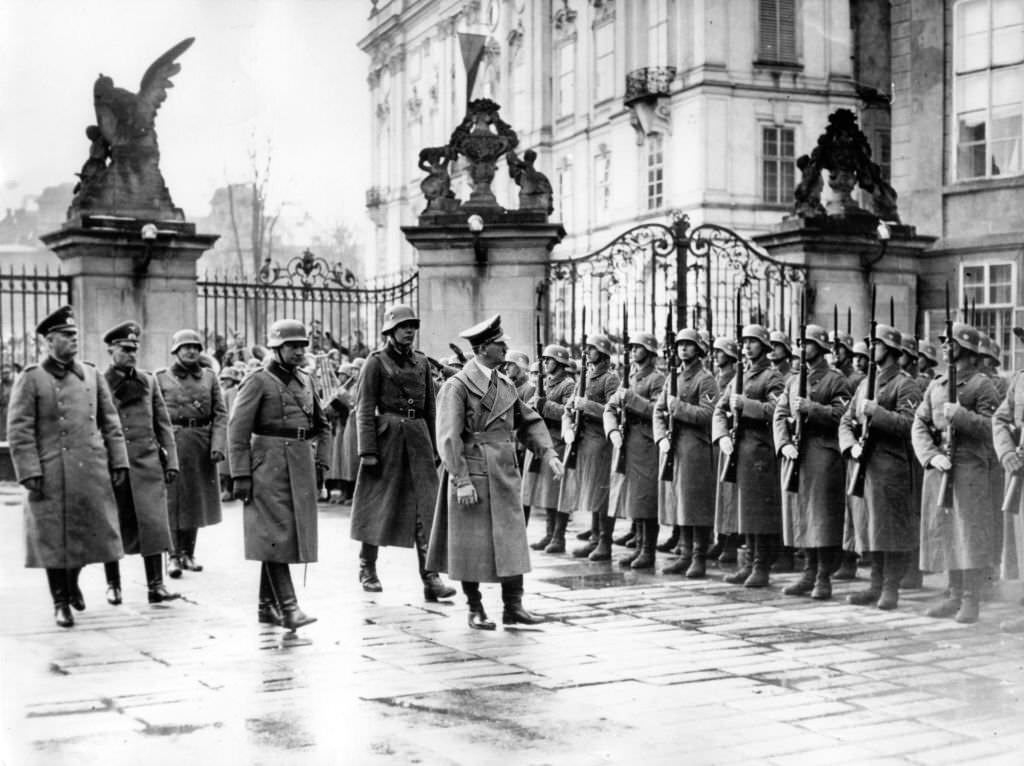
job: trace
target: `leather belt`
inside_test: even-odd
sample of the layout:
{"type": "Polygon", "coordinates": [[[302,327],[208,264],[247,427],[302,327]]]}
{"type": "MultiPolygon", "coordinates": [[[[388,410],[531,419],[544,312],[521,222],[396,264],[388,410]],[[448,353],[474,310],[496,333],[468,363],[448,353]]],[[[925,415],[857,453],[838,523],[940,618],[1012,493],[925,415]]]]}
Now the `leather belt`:
{"type": "Polygon", "coordinates": [[[172,425],[188,428],[198,428],[207,426],[212,423],[212,417],[203,417],[199,418],[171,418],[172,425]]]}
{"type": "Polygon", "coordinates": [[[414,408],[396,409],[398,408],[387,408],[378,410],[380,414],[394,414],[409,419],[423,418],[423,413],[414,408]]]}
{"type": "Polygon", "coordinates": [[[502,431],[487,431],[483,432],[467,432],[462,434],[462,439],[464,444],[494,444],[511,443],[513,439],[511,433],[502,431]]]}
{"type": "Polygon", "coordinates": [[[257,429],[252,432],[256,435],[305,440],[314,438],[315,434],[314,429],[300,428],[285,428],[264,426],[257,429]]]}

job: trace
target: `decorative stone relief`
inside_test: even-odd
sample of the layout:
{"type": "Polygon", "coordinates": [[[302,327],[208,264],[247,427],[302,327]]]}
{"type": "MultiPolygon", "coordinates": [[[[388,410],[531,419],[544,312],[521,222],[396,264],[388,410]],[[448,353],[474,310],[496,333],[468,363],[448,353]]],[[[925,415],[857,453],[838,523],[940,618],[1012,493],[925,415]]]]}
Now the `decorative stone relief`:
{"type": "Polygon", "coordinates": [[[614,20],[616,15],[615,0],[590,0],[591,5],[595,11],[592,25],[595,27],[614,20]]]}

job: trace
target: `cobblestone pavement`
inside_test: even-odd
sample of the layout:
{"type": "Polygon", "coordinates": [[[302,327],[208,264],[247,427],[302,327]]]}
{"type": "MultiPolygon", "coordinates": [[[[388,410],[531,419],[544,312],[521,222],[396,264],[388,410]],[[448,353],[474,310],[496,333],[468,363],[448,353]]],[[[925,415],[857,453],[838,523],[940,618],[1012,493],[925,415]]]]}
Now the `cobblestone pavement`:
{"type": "MultiPolygon", "coordinates": [[[[4,764],[187,764],[624,764],[793,764],[943,764],[1024,762],[1024,637],[999,633],[998,622],[1019,612],[1020,583],[1005,583],[973,627],[922,616],[940,593],[941,578],[929,575],[924,590],[906,594],[898,612],[848,606],[841,597],[864,582],[838,584],[836,600],[824,603],[780,594],[796,574],[774,576],[772,588],[756,591],[724,584],[717,570],[705,581],[627,572],[562,556],[535,554],[525,605],[552,618],[540,627],[478,632],[467,629],[461,595],[452,603],[424,604],[411,549],[385,549],[379,564],[384,594],[364,594],[356,581],[357,544],[348,539],[348,508],[321,506],[320,563],[295,571],[302,606],[320,621],[292,635],[254,620],[258,564],[242,561],[240,506],[227,503],[224,524],[200,532],[197,555],[207,568],[167,584],[186,595],[184,601],[147,605],[141,558],[122,562],[126,603],[116,608],[105,603],[102,567],[90,566],[81,576],[88,607],[71,631],[54,627],[43,572],[24,569],[19,489],[0,489],[0,671],[4,764]]],[[[485,606],[501,622],[498,586],[484,585],[485,606]]],[[[530,539],[538,538],[542,520],[534,521],[530,539]]]]}

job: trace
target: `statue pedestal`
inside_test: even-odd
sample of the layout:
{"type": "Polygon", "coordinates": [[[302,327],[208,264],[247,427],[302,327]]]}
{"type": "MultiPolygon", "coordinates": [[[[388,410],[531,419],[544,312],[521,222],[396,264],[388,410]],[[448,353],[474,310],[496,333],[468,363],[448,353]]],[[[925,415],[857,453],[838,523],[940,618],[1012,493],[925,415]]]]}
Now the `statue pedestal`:
{"type": "Polygon", "coordinates": [[[120,322],[133,319],[142,324],[143,336],[138,362],[140,368],[150,370],[168,365],[171,334],[183,328],[203,329],[197,326],[196,260],[217,240],[217,235],[196,234],[194,225],[178,221],[148,221],[123,217],[87,215],[67,223],[59,230],[40,237],[61,261],[63,274],[72,277],[72,301],[79,326],[79,358],[106,367],[107,352],[102,337],[106,330],[120,322]]]}
{"type": "Polygon", "coordinates": [[[493,215],[485,217],[484,230],[475,235],[468,230],[465,214],[430,220],[421,219],[421,225],[401,227],[406,238],[418,251],[419,283],[420,349],[436,359],[450,356],[449,342],[456,342],[466,351],[470,350],[457,333],[496,313],[500,313],[505,333],[511,337],[510,348],[523,350],[534,358],[537,287],[546,279],[551,250],[566,234],[560,223],[546,223],[544,214],[492,211],[493,215]]]}
{"type": "Polygon", "coordinates": [[[779,224],[773,232],[753,237],[775,259],[788,264],[807,267],[808,286],[806,307],[809,321],[833,330],[833,306],[838,306],[841,332],[845,332],[847,307],[852,310],[852,333],[857,341],[864,336],[869,326],[871,286],[876,285],[876,321],[889,323],[889,301],[893,298],[896,327],[905,332],[914,332],[917,318],[917,279],[919,254],[934,241],[934,237],[918,236],[913,226],[890,225],[890,240],[880,240],[875,232],[877,218],[823,218],[809,220],[789,219],[779,224]]]}

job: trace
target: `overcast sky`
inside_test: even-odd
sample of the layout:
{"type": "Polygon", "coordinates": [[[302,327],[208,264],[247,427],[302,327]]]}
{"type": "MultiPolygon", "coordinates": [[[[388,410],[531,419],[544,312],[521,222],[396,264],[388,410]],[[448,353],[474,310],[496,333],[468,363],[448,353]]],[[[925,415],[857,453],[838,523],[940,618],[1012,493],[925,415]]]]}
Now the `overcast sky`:
{"type": "Polygon", "coordinates": [[[369,4],[363,0],[0,0],[0,208],[18,207],[25,196],[38,194],[43,187],[73,180],[88,154],[85,127],[95,122],[91,91],[99,72],[113,77],[116,86],[137,92],[142,73],[158,56],[187,36],[197,40],[180,58],[182,68],[156,119],[163,173],[175,202],[192,219],[206,214],[213,190],[229,181],[245,181],[251,178],[249,152],[254,147],[263,155],[268,139],[273,151],[271,199],[309,210],[320,221],[365,225],[364,192],[368,176],[368,59],[355,45],[365,32],[369,4]]]}

